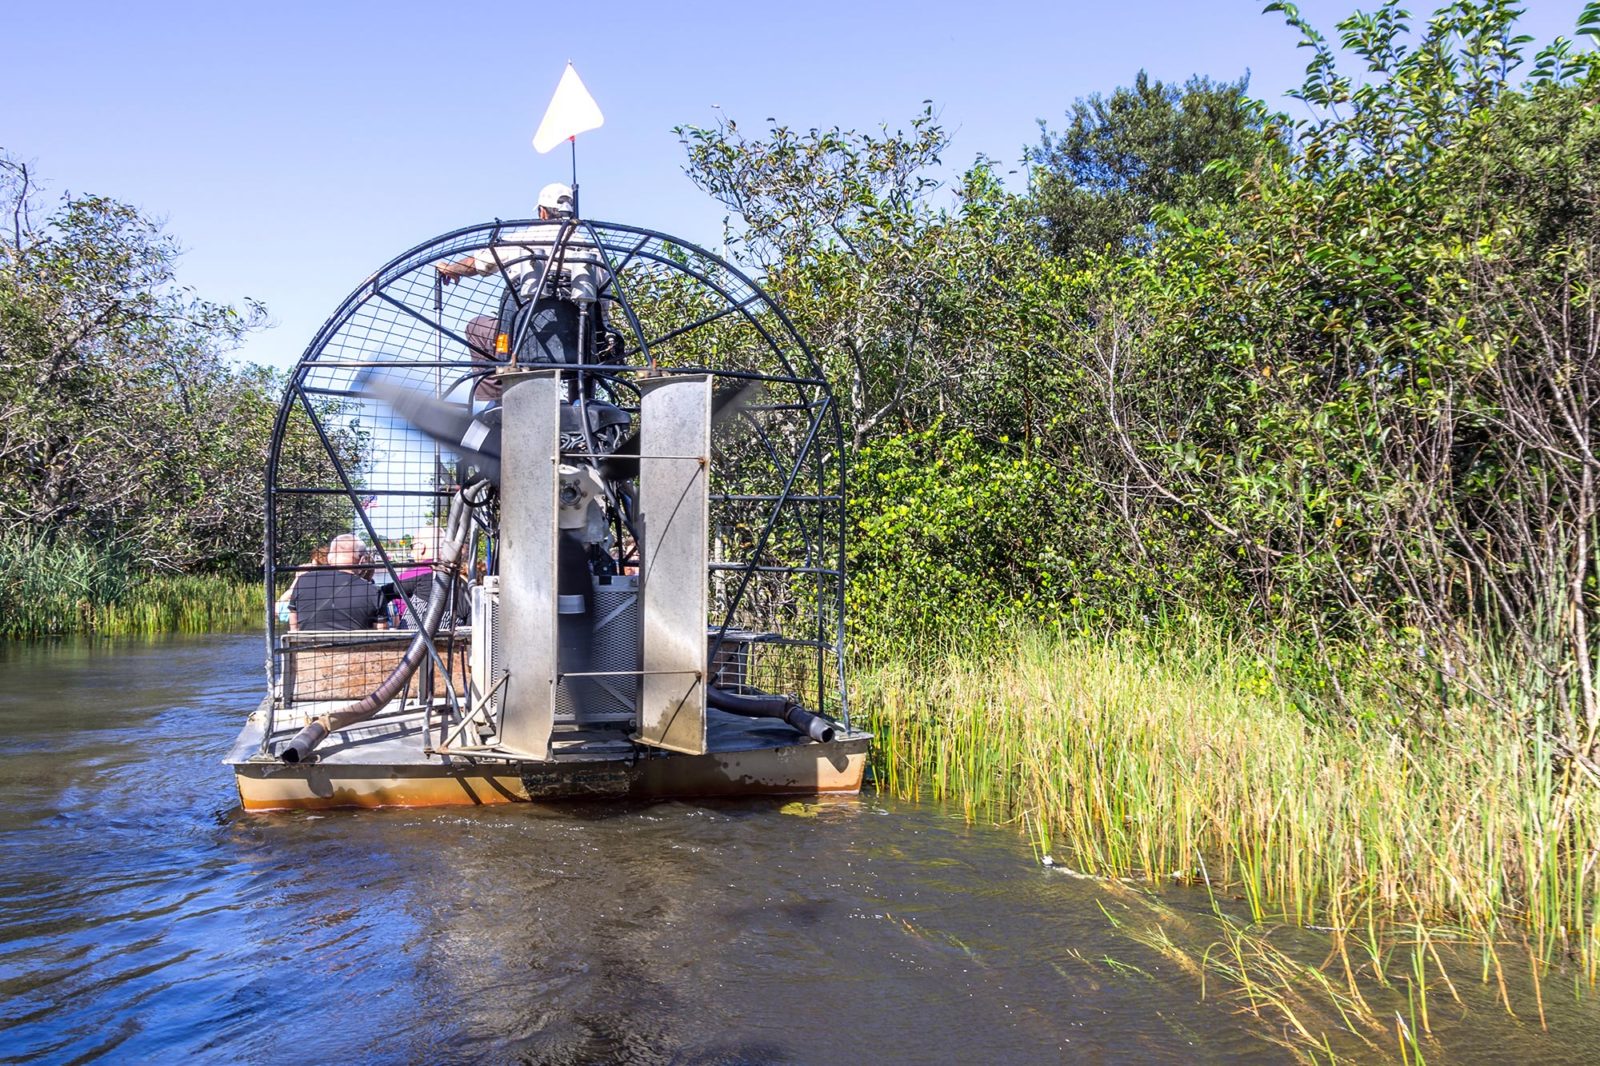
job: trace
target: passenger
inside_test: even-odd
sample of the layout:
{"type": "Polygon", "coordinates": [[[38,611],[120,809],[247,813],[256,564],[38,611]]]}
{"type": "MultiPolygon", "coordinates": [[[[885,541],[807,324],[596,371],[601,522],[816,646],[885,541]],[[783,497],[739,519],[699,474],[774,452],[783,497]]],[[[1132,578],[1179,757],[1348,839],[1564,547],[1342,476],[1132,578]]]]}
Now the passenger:
{"type": "MultiPolygon", "coordinates": [[[[508,284],[524,302],[541,303],[541,294],[549,302],[537,310],[529,329],[542,362],[575,362],[578,330],[575,301],[594,303],[605,286],[606,273],[591,243],[571,237],[562,256],[567,296],[551,300],[552,279],[547,279],[545,295],[533,291],[552,251],[557,230],[554,226],[501,234],[499,256],[487,249],[456,259],[434,264],[445,284],[471,276],[504,272],[508,284]]],[[[499,316],[486,314],[474,317],[465,328],[473,362],[488,364],[505,362],[508,355],[497,351],[496,338],[502,327],[499,316]]],[[[561,183],[550,183],[540,191],[537,212],[541,222],[572,218],[574,210],[571,188],[561,183]]],[[[611,351],[620,348],[620,336],[606,328],[597,310],[588,362],[606,362],[611,351]]],[[[499,402],[503,384],[490,373],[480,378],[472,393],[474,401],[499,402]]]]}
{"type": "Polygon", "coordinates": [[[349,572],[368,582],[374,582],[377,569],[377,562],[373,551],[363,545],[358,550],[354,566],[349,568],[349,572]]]}
{"type": "MultiPolygon", "coordinates": [[[[278,621],[282,623],[289,623],[290,599],[304,572],[296,573],[290,585],[278,599],[276,605],[276,613],[278,621]]],[[[309,565],[319,567],[328,565],[328,553],[326,548],[320,545],[311,549],[309,565]]]]}
{"type": "MultiPolygon", "coordinates": [[[[436,574],[443,532],[436,525],[420,528],[413,537],[412,554],[413,566],[397,574],[403,596],[395,601],[399,624],[404,627],[417,626],[426,613],[434,591],[436,578],[443,578],[444,574],[436,574]]],[[[466,623],[469,613],[466,576],[463,571],[454,583],[454,610],[445,614],[441,624],[447,626],[466,623]]]]}
{"type": "Polygon", "coordinates": [[[328,548],[328,563],[341,569],[305,572],[297,580],[290,594],[289,627],[291,631],[308,630],[350,631],[371,628],[388,629],[381,593],[371,582],[360,575],[358,570],[363,554],[361,541],[350,533],[333,538],[328,548]]]}

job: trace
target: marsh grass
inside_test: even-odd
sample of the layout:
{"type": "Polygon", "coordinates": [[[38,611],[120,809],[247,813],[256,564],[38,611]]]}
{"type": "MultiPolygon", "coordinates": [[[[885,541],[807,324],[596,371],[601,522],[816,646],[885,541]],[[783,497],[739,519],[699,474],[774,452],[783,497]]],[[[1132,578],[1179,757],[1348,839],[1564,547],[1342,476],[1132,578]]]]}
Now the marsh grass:
{"type": "MultiPolygon", "coordinates": [[[[1398,1032],[1408,1061],[1420,1061],[1431,997],[1456,991],[1437,944],[1470,945],[1482,953],[1478,975],[1512,1011],[1507,970],[1532,970],[1535,1004],[1517,1008],[1543,1013],[1539,979],[1563,967],[1581,989],[1594,986],[1600,959],[1600,787],[1570,777],[1542,740],[1545,730],[1505,722],[1478,708],[1459,704],[1425,734],[1409,726],[1332,726],[1312,720],[1262,672],[1258,656],[1219,641],[1037,638],[995,654],[954,653],[856,671],[855,698],[874,734],[878,787],[905,798],[925,793],[960,804],[969,817],[1021,822],[1035,850],[1096,876],[1200,884],[1243,910],[1242,919],[1221,917],[1213,950],[1195,967],[1244,991],[1249,1010],[1276,1009],[1304,1048],[1316,1048],[1317,1031],[1299,1020],[1312,1002],[1366,1041],[1398,1032]],[[1322,930],[1333,940],[1327,965],[1307,968],[1277,948],[1265,930],[1274,922],[1322,930]],[[1363,999],[1362,985],[1409,989],[1406,1011],[1380,1017],[1363,999]]],[[[1360,717],[1375,723],[1393,718],[1377,711],[1360,717]]]]}
{"type": "Polygon", "coordinates": [[[134,584],[120,601],[93,608],[90,613],[91,630],[106,635],[144,634],[164,632],[209,632],[261,624],[264,609],[262,584],[213,575],[157,575],[134,584]]]}
{"type": "Polygon", "coordinates": [[[115,555],[80,544],[0,542],[0,638],[25,638],[56,634],[89,632],[108,635],[209,631],[259,623],[263,612],[263,592],[261,584],[218,575],[140,574],[115,555]]]}

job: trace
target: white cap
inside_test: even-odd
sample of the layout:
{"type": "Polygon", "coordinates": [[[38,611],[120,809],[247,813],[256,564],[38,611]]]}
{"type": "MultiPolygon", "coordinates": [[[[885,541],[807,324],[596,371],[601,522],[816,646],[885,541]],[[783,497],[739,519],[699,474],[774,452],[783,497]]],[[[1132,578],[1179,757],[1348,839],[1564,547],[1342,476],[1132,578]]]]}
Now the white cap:
{"type": "Polygon", "coordinates": [[[573,213],[574,207],[571,188],[564,183],[554,182],[544,186],[540,191],[537,203],[538,207],[569,215],[573,213]]]}

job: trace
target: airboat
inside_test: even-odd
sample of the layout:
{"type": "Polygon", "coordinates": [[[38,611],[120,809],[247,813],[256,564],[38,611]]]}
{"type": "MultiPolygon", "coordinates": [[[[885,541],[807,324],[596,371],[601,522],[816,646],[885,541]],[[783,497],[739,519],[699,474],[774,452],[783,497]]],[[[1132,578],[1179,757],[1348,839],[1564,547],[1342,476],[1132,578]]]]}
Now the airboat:
{"type": "Polygon", "coordinates": [[[466,227],[420,244],[390,261],[346,298],[310,343],[288,379],[271,442],[265,502],[266,692],[227,757],[245,810],[482,804],[570,799],[801,795],[859,791],[870,737],[852,725],[844,672],[844,450],[838,409],[819,365],[778,305],[734,265],[700,247],[652,230],[581,219],[574,214],[466,227]],[[320,625],[303,591],[337,570],[339,581],[392,602],[373,626],[320,625]],[[323,558],[318,550],[340,539],[363,547],[359,560],[323,558]],[[447,262],[474,262],[479,272],[456,279],[439,269],[447,262]],[[406,595],[420,570],[430,579],[425,601],[406,595]]]}

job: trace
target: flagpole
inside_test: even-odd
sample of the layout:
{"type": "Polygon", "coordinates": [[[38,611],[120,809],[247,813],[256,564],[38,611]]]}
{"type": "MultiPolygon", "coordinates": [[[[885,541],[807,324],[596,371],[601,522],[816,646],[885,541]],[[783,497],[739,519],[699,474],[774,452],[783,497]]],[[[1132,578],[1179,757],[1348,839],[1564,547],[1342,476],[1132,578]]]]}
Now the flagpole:
{"type": "Polygon", "coordinates": [[[533,147],[542,154],[553,151],[563,139],[569,142],[571,165],[572,208],[574,216],[578,215],[578,186],[576,172],[576,134],[602,127],[604,117],[569,61],[533,140],[533,147]]]}
{"type": "Polygon", "coordinates": [[[576,134],[568,137],[571,153],[571,182],[574,217],[581,217],[579,210],[578,190],[579,188],[576,176],[576,153],[575,148],[576,134]]]}

